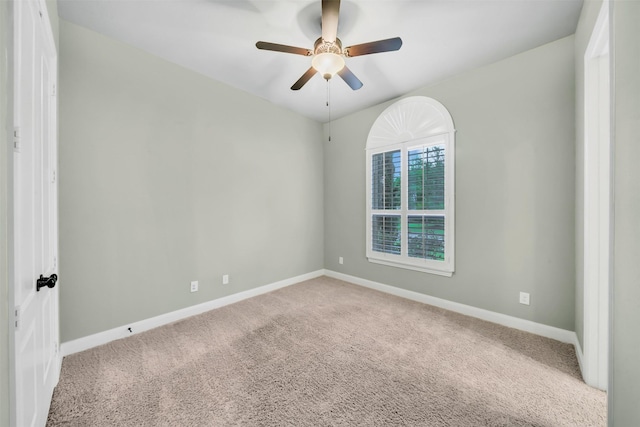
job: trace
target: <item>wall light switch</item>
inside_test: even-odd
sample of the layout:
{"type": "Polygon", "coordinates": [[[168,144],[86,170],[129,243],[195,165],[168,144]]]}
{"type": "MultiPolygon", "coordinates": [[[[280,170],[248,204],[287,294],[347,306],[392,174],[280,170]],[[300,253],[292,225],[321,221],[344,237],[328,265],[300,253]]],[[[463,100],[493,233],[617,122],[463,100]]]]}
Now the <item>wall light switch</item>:
{"type": "Polygon", "coordinates": [[[222,278],[222,284],[226,285],[227,284],[229,283],[229,275],[223,275],[222,278]]]}
{"type": "Polygon", "coordinates": [[[339,257],[339,264],[344,264],[344,260],[343,257],[339,257]]]}

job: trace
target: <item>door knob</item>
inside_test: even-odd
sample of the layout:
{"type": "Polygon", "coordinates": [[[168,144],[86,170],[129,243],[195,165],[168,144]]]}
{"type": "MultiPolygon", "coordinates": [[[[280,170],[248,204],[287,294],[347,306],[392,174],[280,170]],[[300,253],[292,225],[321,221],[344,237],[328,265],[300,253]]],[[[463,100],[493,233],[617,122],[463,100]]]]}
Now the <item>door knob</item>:
{"type": "Polygon", "coordinates": [[[47,286],[45,287],[51,288],[55,287],[58,278],[56,274],[53,274],[49,277],[44,278],[42,274],[41,274],[39,279],[37,279],[37,281],[36,288],[39,292],[41,288],[47,286]]]}

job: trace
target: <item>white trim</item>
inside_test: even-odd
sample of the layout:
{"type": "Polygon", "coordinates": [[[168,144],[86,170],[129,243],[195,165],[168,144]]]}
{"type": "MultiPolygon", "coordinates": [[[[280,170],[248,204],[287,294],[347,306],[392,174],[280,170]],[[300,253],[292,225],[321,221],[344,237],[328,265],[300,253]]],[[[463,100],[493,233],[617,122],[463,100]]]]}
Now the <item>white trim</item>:
{"type": "Polygon", "coordinates": [[[383,259],[371,257],[366,257],[369,262],[393,267],[406,269],[411,270],[448,277],[452,277],[453,272],[448,271],[431,269],[427,267],[424,267],[417,265],[389,260],[389,261],[383,259]]]}
{"type": "Polygon", "coordinates": [[[603,390],[607,389],[608,365],[608,306],[611,269],[611,241],[612,209],[610,125],[610,92],[609,25],[609,3],[605,0],[602,5],[584,56],[584,209],[583,286],[584,306],[583,342],[584,346],[583,375],[586,383],[603,390]]]}
{"type": "Polygon", "coordinates": [[[334,278],[389,294],[434,306],[524,331],[574,345],[581,372],[583,364],[583,352],[575,332],[562,329],[454,302],[407,290],[326,269],[316,271],[224,297],[154,317],[85,337],[63,343],[60,352],[63,357],[161,326],[218,308],[318,277],[323,276],[334,278]],[[129,326],[133,332],[128,331],[129,326]]]}
{"type": "Polygon", "coordinates": [[[379,291],[411,300],[431,305],[512,328],[524,331],[563,342],[576,345],[577,337],[575,332],[495,312],[423,294],[349,275],[329,270],[325,270],[325,275],[334,278],[379,291]]]}
{"type": "Polygon", "coordinates": [[[324,275],[323,269],[276,282],[216,299],[206,302],[136,322],[70,341],[61,344],[61,353],[63,357],[75,353],[89,349],[119,339],[123,338],[174,322],[256,296],[324,275]],[[127,329],[132,328],[132,333],[127,329]]]}

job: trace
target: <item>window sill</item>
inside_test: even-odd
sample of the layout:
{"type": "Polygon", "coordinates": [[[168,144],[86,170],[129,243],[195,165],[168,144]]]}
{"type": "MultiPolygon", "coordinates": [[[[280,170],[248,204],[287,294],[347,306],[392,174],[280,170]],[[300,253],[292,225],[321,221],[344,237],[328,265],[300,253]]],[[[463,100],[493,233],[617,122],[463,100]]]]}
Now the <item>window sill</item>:
{"type": "Polygon", "coordinates": [[[409,264],[384,260],[376,258],[368,257],[368,261],[374,263],[394,267],[404,269],[417,271],[432,274],[448,277],[452,277],[454,271],[436,270],[436,269],[409,264]]]}

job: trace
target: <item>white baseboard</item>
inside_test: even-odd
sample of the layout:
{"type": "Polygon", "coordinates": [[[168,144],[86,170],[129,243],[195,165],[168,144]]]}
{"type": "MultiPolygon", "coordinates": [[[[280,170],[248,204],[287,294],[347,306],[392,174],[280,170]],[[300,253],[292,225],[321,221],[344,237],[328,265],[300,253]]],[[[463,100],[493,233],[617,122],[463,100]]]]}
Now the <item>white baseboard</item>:
{"type": "Polygon", "coordinates": [[[175,311],[163,314],[152,318],[146,319],[85,337],[62,343],[61,348],[62,357],[89,349],[112,341],[139,333],[202,313],[272,291],[324,275],[325,270],[318,270],[313,272],[294,277],[206,302],[175,311]],[[127,329],[131,327],[131,332],[127,329]]]}
{"type": "Polygon", "coordinates": [[[112,341],[139,333],[217,308],[224,306],[324,275],[397,296],[449,310],[484,320],[543,336],[574,345],[581,372],[583,371],[583,353],[575,332],[562,329],[467,305],[450,301],[408,290],[329,270],[318,270],[313,272],[280,281],[168,313],[136,322],[78,339],[62,343],[60,350],[63,357],[75,353],[89,349],[112,341]]]}
{"type": "Polygon", "coordinates": [[[562,329],[503,314],[423,294],[341,273],[330,270],[325,270],[325,275],[331,277],[369,288],[404,298],[431,305],[498,324],[560,341],[566,343],[577,344],[577,337],[575,332],[562,329]]]}

